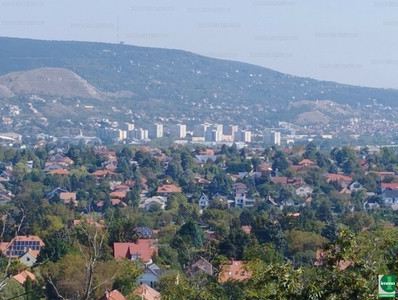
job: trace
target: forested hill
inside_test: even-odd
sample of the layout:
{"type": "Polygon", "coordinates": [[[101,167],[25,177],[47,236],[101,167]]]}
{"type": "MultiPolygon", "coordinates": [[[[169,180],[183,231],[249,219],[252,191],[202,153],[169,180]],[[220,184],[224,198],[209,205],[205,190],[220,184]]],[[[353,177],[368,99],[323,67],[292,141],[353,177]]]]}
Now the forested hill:
{"type": "Polygon", "coordinates": [[[132,91],[141,99],[161,99],[171,105],[189,101],[199,101],[205,99],[216,106],[225,102],[232,104],[260,105],[271,108],[283,108],[289,101],[327,99],[343,104],[356,105],[357,103],[366,104],[376,99],[384,105],[397,106],[398,90],[391,90],[359,87],[293,76],[257,66],[244,63],[210,58],[185,51],[114,44],[65,41],[48,41],[0,37],[0,75],[18,71],[28,70],[44,67],[56,67],[69,69],[86,80],[99,90],[111,92],[126,90],[132,91]]]}

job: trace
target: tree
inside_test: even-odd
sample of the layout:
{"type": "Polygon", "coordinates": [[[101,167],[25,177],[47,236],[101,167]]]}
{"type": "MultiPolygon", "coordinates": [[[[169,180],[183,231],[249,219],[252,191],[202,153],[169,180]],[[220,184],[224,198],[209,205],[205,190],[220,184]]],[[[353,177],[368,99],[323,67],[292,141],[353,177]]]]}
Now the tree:
{"type": "Polygon", "coordinates": [[[176,249],[179,254],[178,258],[181,265],[185,264],[192,260],[195,256],[196,252],[203,246],[203,233],[199,226],[190,220],[182,226],[177,232],[171,241],[170,244],[173,249],[176,249]]]}
{"type": "Polygon", "coordinates": [[[288,168],[289,166],[288,162],[287,162],[285,153],[280,150],[277,150],[274,155],[273,157],[273,161],[272,168],[274,171],[277,170],[281,172],[282,172],[288,168]]]}
{"type": "Polygon", "coordinates": [[[305,263],[312,266],[315,256],[315,251],[319,248],[323,246],[327,243],[327,239],[317,234],[313,233],[306,232],[298,230],[292,230],[286,232],[287,245],[286,256],[291,259],[295,264],[300,265],[305,263]]]}
{"type": "Polygon", "coordinates": [[[118,271],[113,282],[112,289],[116,289],[121,292],[124,296],[128,298],[133,296],[133,292],[137,285],[137,281],[140,275],[142,274],[143,270],[138,264],[138,262],[125,259],[121,259],[118,263],[118,271]]]}
{"type": "Polygon", "coordinates": [[[243,259],[244,248],[251,244],[251,239],[249,235],[244,232],[240,229],[236,228],[237,229],[232,229],[229,233],[227,237],[222,240],[219,245],[219,253],[226,256],[228,258],[233,258],[239,260],[243,259]]]}
{"type": "Polygon", "coordinates": [[[176,154],[168,165],[167,170],[166,168],[165,175],[166,175],[170,176],[173,180],[177,181],[183,172],[183,169],[181,165],[181,160],[179,155],[177,154],[176,154]]]}
{"type": "Polygon", "coordinates": [[[286,248],[286,237],[283,231],[279,222],[275,221],[273,222],[269,220],[265,220],[263,217],[259,216],[254,218],[253,226],[251,231],[257,239],[260,244],[267,243],[273,243],[275,246],[277,251],[283,254],[286,248]]]}
{"type": "Polygon", "coordinates": [[[63,258],[67,254],[73,249],[73,244],[69,234],[65,229],[59,229],[61,230],[51,232],[44,240],[45,246],[41,248],[41,250],[37,260],[38,263],[44,262],[48,260],[52,262],[56,262],[63,258]]]}

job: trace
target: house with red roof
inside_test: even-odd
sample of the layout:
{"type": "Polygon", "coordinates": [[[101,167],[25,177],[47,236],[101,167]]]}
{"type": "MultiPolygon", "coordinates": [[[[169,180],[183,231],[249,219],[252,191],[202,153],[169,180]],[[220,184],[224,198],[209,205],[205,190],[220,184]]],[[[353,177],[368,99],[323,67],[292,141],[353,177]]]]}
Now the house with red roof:
{"type": "Polygon", "coordinates": [[[221,270],[219,273],[218,280],[220,282],[225,282],[229,280],[234,280],[241,281],[250,278],[252,274],[253,273],[247,270],[243,261],[238,261],[232,260],[227,264],[222,265],[221,270]]]}
{"type": "Polygon", "coordinates": [[[152,256],[157,253],[158,249],[155,245],[156,241],[155,239],[138,239],[134,242],[120,243],[113,243],[114,257],[115,259],[126,258],[130,260],[141,259],[145,263],[152,261],[152,256]]]}
{"type": "Polygon", "coordinates": [[[34,274],[26,270],[24,270],[13,276],[11,277],[15,280],[22,285],[25,283],[28,278],[33,281],[34,281],[36,277],[35,276],[34,274]]]}
{"type": "Polygon", "coordinates": [[[42,247],[44,247],[44,243],[39,236],[29,235],[24,236],[17,236],[13,238],[10,242],[0,242],[0,251],[7,257],[13,258],[17,258],[24,264],[28,266],[32,266],[36,261],[37,257],[39,254],[42,247]]]}
{"type": "Polygon", "coordinates": [[[398,190],[398,182],[391,182],[389,183],[381,182],[380,185],[382,191],[386,190],[384,189],[398,190]]]}
{"type": "Polygon", "coordinates": [[[72,204],[77,205],[78,201],[77,203],[76,196],[76,192],[60,192],[59,194],[60,200],[64,202],[66,204],[72,204]]]}
{"type": "Polygon", "coordinates": [[[122,293],[120,293],[117,289],[111,291],[107,290],[106,290],[103,296],[99,298],[95,299],[98,300],[127,300],[122,293]]]}
{"type": "Polygon", "coordinates": [[[138,296],[142,299],[145,300],[160,300],[161,298],[161,296],[159,292],[149,286],[145,284],[141,284],[138,288],[133,291],[134,294],[138,296]]]}
{"type": "Polygon", "coordinates": [[[182,189],[174,184],[170,183],[171,184],[165,184],[157,188],[156,192],[162,196],[166,197],[172,193],[181,193],[182,189]]]}
{"type": "Polygon", "coordinates": [[[90,174],[97,177],[97,179],[103,178],[107,176],[110,176],[118,174],[114,172],[109,170],[97,170],[90,174]]]}

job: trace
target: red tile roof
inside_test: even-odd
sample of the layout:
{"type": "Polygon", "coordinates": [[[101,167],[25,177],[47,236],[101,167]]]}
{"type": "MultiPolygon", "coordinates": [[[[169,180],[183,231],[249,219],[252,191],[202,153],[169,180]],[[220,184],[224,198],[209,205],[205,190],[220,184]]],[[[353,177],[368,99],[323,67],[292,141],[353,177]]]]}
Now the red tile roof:
{"type": "Polygon", "coordinates": [[[24,284],[28,277],[32,280],[35,280],[35,275],[32,273],[26,270],[22,271],[16,275],[15,274],[12,278],[19,282],[22,286],[24,284]]]}
{"type": "Polygon", "coordinates": [[[160,293],[158,292],[154,289],[145,284],[141,284],[133,293],[141,297],[145,300],[160,300],[160,293]]]}
{"type": "Polygon", "coordinates": [[[110,291],[105,291],[104,295],[100,298],[96,299],[99,300],[127,300],[119,291],[115,289],[116,290],[110,291]]]}
{"type": "Polygon", "coordinates": [[[147,262],[151,260],[152,255],[157,252],[157,247],[153,246],[153,243],[157,240],[153,239],[139,239],[135,242],[125,243],[114,243],[113,247],[114,249],[114,258],[117,259],[122,258],[126,258],[130,259],[130,255],[139,255],[139,257],[143,262],[147,262]]]}
{"type": "Polygon", "coordinates": [[[121,199],[126,197],[127,191],[128,190],[123,190],[125,191],[117,191],[111,192],[109,196],[113,198],[117,198],[121,199]]]}
{"type": "Polygon", "coordinates": [[[93,171],[95,172],[91,173],[91,175],[98,176],[114,175],[118,174],[117,173],[107,170],[96,170],[98,171],[93,171]]]}
{"type": "Polygon", "coordinates": [[[121,205],[126,206],[128,205],[119,199],[115,198],[111,199],[111,201],[112,205],[116,205],[123,204],[121,205]]]}
{"type": "Polygon", "coordinates": [[[394,182],[388,183],[381,182],[381,188],[389,188],[395,190],[393,189],[398,189],[398,183],[394,182]]]}
{"type": "Polygon", "coordinates": [[[271,177],[271,181],[275,183],[287,184],[288,178],[286,177],[271,177]]]}
{"type": "Polygon", "coordinates": [[[55,169],[50,171],[47,173],[54,175],[54,174],[63,175],[68,175],[69,173],[69,171],[64,169],[55,169]]]}
{"type": "Polygon", "coordinates": [[[234,280],[244,280],[250,277],[251,276],[251,272],[246,270],[245,269],[244,263],[241,261],[232,261],[227,265],[222,266],[222,270],[219,274],[218,281],[221,282],[225,282],[231,279],[234,280]]]}
{"type": "Polygon", "coordinates": [[[317,164],[309,159],[304,159],[297,164],[299,165],[315,165],[317,164]]]}
{"type": "Polygon", "coordinates": [[[121,184],[118,185],[114,187],[116,188],[113,189],[118,190],[120,191],[121,190],[128,190],[129,188],[129,186],[121,184]]]}
{"type": "Polygon", "coordinates": [[[8,248],[16,241],[37,241],[39,242],[39,246],[42,247],[44,246],[44,243],[39,236],[31,235],[27,235],[25,236],[18,236],[14,238],[9,242],[1,242],[0,245],[0,251],[4,253],[5,253],[8,248]]]}
{"type": "Polygon", "coordinates": [[[341,179],[345,181],[350,182],[352,181],[352,177],[341,174],[336,174],[330,173],[325,176],[327,181],[329,182],[330,181],[337,181],[341,179]]]}
{"type": "Polygon", "coordinates": [[[181,192],[181,188],[177,186],[174,184],[166,184],[162,186],[159,186],[157,189],[157,193],[177,193],[181,192]]]}

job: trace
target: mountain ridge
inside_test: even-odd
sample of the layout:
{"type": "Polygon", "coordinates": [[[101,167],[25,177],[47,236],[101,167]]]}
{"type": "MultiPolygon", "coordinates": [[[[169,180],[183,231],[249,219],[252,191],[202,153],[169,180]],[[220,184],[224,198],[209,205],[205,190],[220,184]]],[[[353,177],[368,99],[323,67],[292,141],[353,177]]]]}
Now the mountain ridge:
{"type": "MultiPolygon", "coordinates": [[[[76,95],[64,93],[63,97],[81,97],[93,100],[105,99],[97,111],[109,114],[112,110],[127,111],[133,110],[143,118],[150,122],[160,117],[169,117],[177,121],[182,116],[196,122],[211,120],[228,123],[239,122],[269,125],[270,122],[295,120],[297,116],[296,109],[302,113],[316,111],[312,106],[307,109],[294,107],[290,104],[302,101],[330,100],[340,105],[349,105],[351,109],[377,103],[396,108],[398,104],[398,90],[362,87],[290,75],[259,66],[234,61],[211,58],[181,50],[141,47],[128,45],[88,42],[62,41],[48,41],[0,37],[0,75],[8,77],[9,73],[25,71],[34,72],[41,68],[64,68],[78,75],[80,84],[87,82],[85,93],[76,95]],[[94,94],[87,93],[90,89],[94,94]]],[[[6,84],[0,91],[0,96],[7,100],[14,93],[6,84]]],[[[41,91],[31,89],[24,90],[27,94],[35,92],[49,93],[43,87],[41,91]]],[[[64,102],[71,107],[77,103],[64,102]]],[[[318,115],[322,116],[325,112],[320,109],[318,115]]],[[[88,101],[87,106],[97,102],[88,101]]]]}

